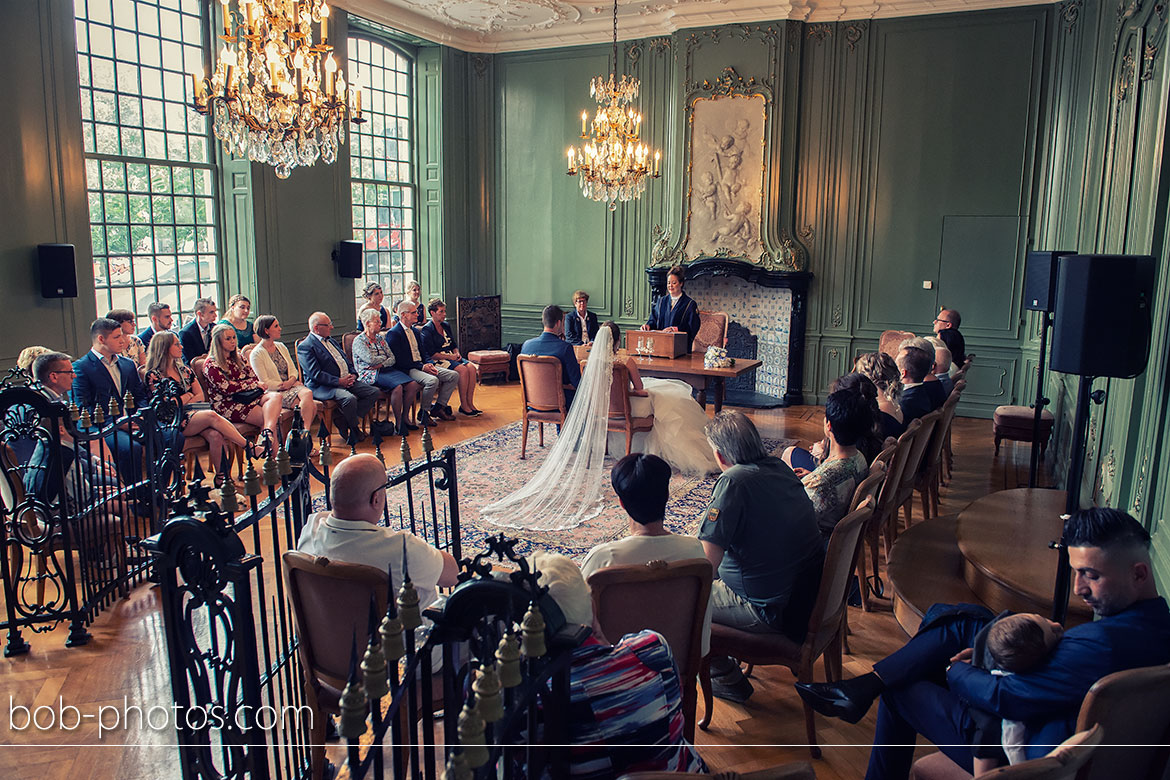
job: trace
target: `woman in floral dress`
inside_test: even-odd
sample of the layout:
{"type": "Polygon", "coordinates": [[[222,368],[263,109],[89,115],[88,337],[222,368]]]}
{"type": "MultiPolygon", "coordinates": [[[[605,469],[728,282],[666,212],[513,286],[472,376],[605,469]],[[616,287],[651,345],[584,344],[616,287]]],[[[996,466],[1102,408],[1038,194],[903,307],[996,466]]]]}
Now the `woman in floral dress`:
{"type": "Polygon", "coordinates": [[[217,325],[212,333],[209,354],[203,368],[207,380],[209,400],[214,410],[235,424],[250,424],[271,432],[275,441],[277,426],[282,407],[280,392],[265,392],[251,367],[244,362],[237,347],[236,330],[230,325],[217,325]],[[241,394],[256,395],[252,400],[241,399],[241,394]]]}

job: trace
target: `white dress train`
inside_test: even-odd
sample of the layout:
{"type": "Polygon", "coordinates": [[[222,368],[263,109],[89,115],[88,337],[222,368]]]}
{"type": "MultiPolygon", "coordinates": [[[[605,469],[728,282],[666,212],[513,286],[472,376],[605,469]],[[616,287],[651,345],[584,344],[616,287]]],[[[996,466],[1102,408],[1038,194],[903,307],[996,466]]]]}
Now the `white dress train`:
{"type": "MultiPolygon", "coordinates": [[[[699,476],[718,471],[718,467],[704,433],[704,428],[709,419],[700,405],[693,399],[691,386],[679,380],[655,378],[642,378],[643,385],[650,397],[631,396],[631,413],[635,416],[654,415],[654,424],[650,433],[635,433],[630,451],[660,456],[681,473],[691,476],[699,476]]],[[[610,455],[621,456],[625,447],[625,435],[619,432],[610,434],[610,455]]]]}

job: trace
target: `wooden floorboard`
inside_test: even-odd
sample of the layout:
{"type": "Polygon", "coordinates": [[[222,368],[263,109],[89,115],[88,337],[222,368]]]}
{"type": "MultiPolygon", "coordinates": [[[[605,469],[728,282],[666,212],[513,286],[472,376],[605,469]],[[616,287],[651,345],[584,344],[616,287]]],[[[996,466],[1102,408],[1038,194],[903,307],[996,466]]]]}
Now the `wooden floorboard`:
{"type": "MultiPolygon", "coordinates": [[[[65,628],[42,634],[24,633],[33,650],[27,655],[0,659],[0,678],[12,703],[27,706],[68,704],[93,714],[99,706],[170,704],[171,696],[164,637],[156,589],[145,583],[99,616],[91,629],[93,640],[84,647],[65,649],[65,628]]],[[[180,772],[173,731],[119,727],[99,735],[96,723],[83,723],[76,731],[16,729],[0,720],[0,777],[157,779],[178,780],[180,772]]],[[[802,711],[789,674],[780,668],[760,668],[754,673],[755,694],[745,706],[716,701],[711,731],[698,735],[700,751],[712,769],[754,769],[808,758],[802,711]]],[[[954,425],[955,471],[953,482],[942,492],[942,514],[954,514],[973,499],[1004,488],[1027,485],[1028,447],[1005,441],[1000,457],[994,457],[990,420],[957,418],[954,425]]],[[[854,726],[818,717],[817,728],[825,757],[814,764],[819,778],[857,778],[863,775],[874,725],[873,713],[854,726]]],[[[845,658],[846,675],[866,673],[874,661],[903,645],[906,637],[894,619],[887,600],[872,613],[850,610],[852,655],[845,658]]],[[[433,437],[438,449],[518,420],[518,384],[481,385],[475,401],[486,415],[442,424],[433,437]]],[[[765,437],[799,439],[808,442],[821,438],[823,413],[817,406],[749,412],[765,437]]],[[[11,708],[0,702],[0,719],[11,708]]],[[[411,438],[412,449],[417,447],[418,434],[411,438]]],[[[373,451],[367,441],[358,450],[373,451]]],[[[394,447],[387,460],[397,458],[394,447]]],[[[337,447],[337,459],[346,453],[337,447]]]]}

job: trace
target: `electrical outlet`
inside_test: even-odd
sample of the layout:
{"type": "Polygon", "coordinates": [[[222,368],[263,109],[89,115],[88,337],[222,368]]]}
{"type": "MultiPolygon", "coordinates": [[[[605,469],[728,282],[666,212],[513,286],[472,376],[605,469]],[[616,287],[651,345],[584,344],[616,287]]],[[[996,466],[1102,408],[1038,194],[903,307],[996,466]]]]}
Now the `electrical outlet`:
{"type": "Polygon", "coordinates": [[[924,280],[922,283],[922,288],[925,290],[929,290],[933,289],[933,282],[930,280],[924,280]]]}

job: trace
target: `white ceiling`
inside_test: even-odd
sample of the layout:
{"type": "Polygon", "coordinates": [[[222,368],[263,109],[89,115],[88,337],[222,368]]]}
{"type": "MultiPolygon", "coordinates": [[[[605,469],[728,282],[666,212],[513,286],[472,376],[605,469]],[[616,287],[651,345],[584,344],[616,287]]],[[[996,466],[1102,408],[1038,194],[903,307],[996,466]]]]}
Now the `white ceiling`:
{"type": "MultiPolygon", "coordinates": [[[[612,3],[599,0],[422,0],[337,0],[336,5],[357,15],[426,39],[467,51],[492,53],[610,42],[612,38],[612,3]]],[[[667,35],[688,28],[789,19],[808,22],[825,22],[967,11],[1047,3],[1051,0],[776,0],[619,0],[618,21],[619,39],[624,40],[667,35]]]]}

